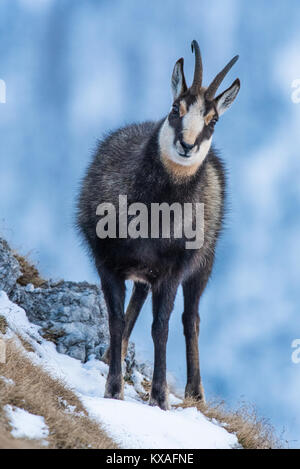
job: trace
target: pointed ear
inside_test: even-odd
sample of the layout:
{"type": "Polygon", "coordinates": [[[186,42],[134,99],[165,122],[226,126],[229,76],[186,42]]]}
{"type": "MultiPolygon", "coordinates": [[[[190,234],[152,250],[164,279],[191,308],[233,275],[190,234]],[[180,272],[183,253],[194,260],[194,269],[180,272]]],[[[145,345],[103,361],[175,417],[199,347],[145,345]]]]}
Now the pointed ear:
{"type": "Polygon", "coordinates": [[[176,63],[174,67],[172,76],[171,85],[173,97],[174,101],[183,93],[187,90],[187,87],[184,75],[183,67],[184,61],[183,57],[176,62],[176,63]]]}
{"type": "Polygon", "coordinates": [[[240,89],[240,81],[238,78],[231,86],[217,97],[215,99],[216,108],[218,112],[218,115],[221,116],[231,105],[235,99],[240,89]]]}

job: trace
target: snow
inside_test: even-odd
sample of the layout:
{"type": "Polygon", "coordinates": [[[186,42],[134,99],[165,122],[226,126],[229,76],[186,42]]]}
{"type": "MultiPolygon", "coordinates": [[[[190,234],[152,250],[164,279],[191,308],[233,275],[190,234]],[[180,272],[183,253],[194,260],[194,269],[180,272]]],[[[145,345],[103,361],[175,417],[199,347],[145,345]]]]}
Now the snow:
{"type": "Polygon", "coordinates": [[[91,416],[105,424],[106,429],[123,448],[158,448],[187,449],[191,448],[204,449],[227,449],[236,443],[236,438],[225,431],[221,427],[211,423],[198,411],[194,408],[184,409],[179,409],[165,412],[157,407],[152,407],[135,402],[126,402],[102,399],[91,397],[84,397],[82,401],[91,416]]]}
{"type": "MultiPolygon", "coordinates": [[[[57,352],[54,344],[43,339],[38,332],[39,328],[28,321],[25,311],[10,301],[5,292],[0,292],[0,312],[6,319],[10,330],[7,334],[13,335],[17,341],[16,334],[20,335],[31,344],[35,352],[24,352],[35,363],[41,366],[53,377],[62,380],[64,384],[75,392],[85,407],[91,418],[96,420],[118,444],[122,448],[131,449],[142,448],[165,449],[229,449],[237,446],[238,442],[236,436],[227,432],[223,427],[206,419],[196,408],[180,409],[173,408],[166,412],[156,407],[151,407],[141,399],[138,393],[142,376],[135,373],[135,387],[125,384],[125,401],[120,401],[103,398],[108,366],[91,356],[88,362],[84,364],[75,359],[57,352]]],[[[175,396],[171,396],[171,403],[178,402],[175,396]]],[[[28,415],[24,424],[27,429],[28,415]]],[[[20,417],[17,413],[20,422],[20,417]]]]}
{"type": "Polygon", "coordinates": [[[13,386],[15,384],[13,380],[9,379],[4,376],[0,376],[0,380],[2,381],[7,385],[13,386]]]}
{"type": "MultiPolygon", "coordinates": [[[[48,437],[49,433],[48,427],[45,423],[44,418],[41,416],[34,415],[30,413],[23,409],[17,407],[13,407],[10,405],[6,405],[4,409],[9,420],[10,424],[13,429],[11,432],[12,436],[16,438],[26,438],[36,440],[42,440],[48,437]]],[[[43,443],[45,445],[48,443],[44,440],[43,443]]]]}

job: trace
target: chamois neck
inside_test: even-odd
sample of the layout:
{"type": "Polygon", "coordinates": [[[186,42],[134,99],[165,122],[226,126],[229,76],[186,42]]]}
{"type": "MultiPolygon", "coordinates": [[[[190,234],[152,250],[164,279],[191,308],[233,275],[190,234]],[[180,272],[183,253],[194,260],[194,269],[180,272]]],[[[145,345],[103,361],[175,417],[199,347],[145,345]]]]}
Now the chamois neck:
{"type": "Polygon", "coordinates": [[[194,177],[202,164],[196,164],[189,166],[183,166],[173,161],[172,160],[169,155],[164,152],[160,152],[160,157],[163,165],[166,170],[171,178],[177,183],[182,183],[194,177]]]}

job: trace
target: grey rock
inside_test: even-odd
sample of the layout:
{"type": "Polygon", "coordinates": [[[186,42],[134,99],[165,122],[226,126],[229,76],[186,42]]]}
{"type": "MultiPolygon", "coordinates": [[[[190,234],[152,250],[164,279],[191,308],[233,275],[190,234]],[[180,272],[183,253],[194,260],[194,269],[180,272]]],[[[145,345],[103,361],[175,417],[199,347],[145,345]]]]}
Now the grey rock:
{"type": "Polygon", "coordinates": [[[40,334],[55,343],[59,352],[67,354],[74,358],[86,361],[92,353],[99,359],[109,343],[109,336],[107,312],[102,292],[99,287],[86,283],[65,282],[55,283],[50,281],[46,288],[30,288],[17,286],[10,298],[25,310],[30,321],[41,326],[40,334]]]}
{"type": "Polygon", "coordinates": [[[0,289],[6,292],[9,296],[14,288],[18,278],[21,276],[21,272],[20,267],[18,262],[14,256],[9,246],[6,241],[0,238],[0,289]]]}

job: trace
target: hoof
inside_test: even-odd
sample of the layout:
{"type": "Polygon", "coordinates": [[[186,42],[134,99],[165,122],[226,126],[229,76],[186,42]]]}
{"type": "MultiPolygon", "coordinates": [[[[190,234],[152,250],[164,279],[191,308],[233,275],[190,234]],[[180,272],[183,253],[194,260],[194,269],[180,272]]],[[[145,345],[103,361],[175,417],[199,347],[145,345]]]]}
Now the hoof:
{"type": "Polygon", "coordinates": [[[159,409],[166,410],[170,410],[170,406],[168,400],[169,399],[159,400],[158,400],[151,396],[149,401],[149,405],[152,406],[157,406],[161,408],[159,409]]]}
{"type": "Polygon", "coordinates": [[[113,399],[124,400],[124,398],[123,379],[121,377],[121,381],[118,377],[118,379],[114,378],[114,379],[108,377],[106,384],[104,397],[107,398],[113,399]]]}
{"type": "Polygon", "coordinates": [[[166,386],[161,389],[157,391],[156,391],[152,388],[150,397],[149,401],[149,405],[152,406],[157,406],[161,408],[163,410],[170,410],[170,407],[168,397],[168,391],[167,386],[166,386]]]}
{"type": "Polygon", "coordinates": [[[205,404],[205,396],[204,389],[201,383],[195,386],[191,384],[187,384],[185,390],[185,397],[186,399],[191,398],[197,401],[201,402],[205,404]]]}

